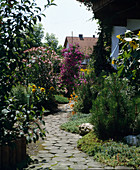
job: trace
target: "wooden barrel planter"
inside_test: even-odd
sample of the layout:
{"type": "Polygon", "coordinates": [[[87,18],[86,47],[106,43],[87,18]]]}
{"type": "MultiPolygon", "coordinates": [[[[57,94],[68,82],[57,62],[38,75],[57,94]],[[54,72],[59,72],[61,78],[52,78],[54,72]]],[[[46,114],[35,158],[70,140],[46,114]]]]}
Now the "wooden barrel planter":
{"type": "Polygon", "coordinates": [[[4,170],[9,169],[15,168],[18,163],[20,163],[26,159],[26,138],[24,137],[20,137],[22,138],[19,138],[13,141],[9,144],[1,145],[0,143],[0,169],[4,170]]]}

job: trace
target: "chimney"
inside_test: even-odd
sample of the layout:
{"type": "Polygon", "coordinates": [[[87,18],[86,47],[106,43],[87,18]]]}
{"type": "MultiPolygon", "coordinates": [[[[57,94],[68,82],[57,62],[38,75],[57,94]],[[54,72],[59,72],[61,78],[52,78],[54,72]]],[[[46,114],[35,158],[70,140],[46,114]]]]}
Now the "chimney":
{"type": "Polygon", "coordinates": [[[95,38],[95,35],[93,35],[93,38],[95,38]]]}
{"type": "Polygon", "coordinates": [[[83,34],[79,34],[80,41],[81,40],[83,40],[83,34]]]}

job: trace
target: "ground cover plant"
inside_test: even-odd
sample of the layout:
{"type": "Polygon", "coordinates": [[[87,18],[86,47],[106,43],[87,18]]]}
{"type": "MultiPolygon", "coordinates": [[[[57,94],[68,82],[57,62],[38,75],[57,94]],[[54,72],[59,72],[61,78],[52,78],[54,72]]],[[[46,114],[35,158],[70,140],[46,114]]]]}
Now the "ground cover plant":
{"type": "Polygon", "coordinates": [[[61,95],[55,95],[55,99],[56,103],[63,104],[69,103],[69,99],[61,95]]]}
{"type": "Polygon", "coordinates": [[[78,113],[74,115],[73,115],[68,122],[67,122],[63,124],[62,124],[60,128],[63,130],[73,133],[79,133],[79,127],[77,127],[83,123],[85,123],[89,122],[90,116],[86,114],[78,113]]]}
{"type": "Polygon", "coordinates": [[[108,141],[103,141],[97,138],[94,132],[90,132],[81,139],[79,139],[77,147],[84,152],[94,157],[92,158],[95,159],[95,160],[106,164],[106,165],[115,167],[116,166],[128,166],[132,167],[136,169],[140,166],[140,147],[130,146],[121,142],[116,142],[112,140],[108,141]]]}

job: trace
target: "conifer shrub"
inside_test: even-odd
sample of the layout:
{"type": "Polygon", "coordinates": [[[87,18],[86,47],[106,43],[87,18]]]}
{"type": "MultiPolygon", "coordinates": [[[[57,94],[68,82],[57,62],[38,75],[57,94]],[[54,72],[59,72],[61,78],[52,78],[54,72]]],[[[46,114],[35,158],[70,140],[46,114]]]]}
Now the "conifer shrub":
{"type": "Polygon", "coordinates": [[[119,139],[126,135],[133,134],[135,130],[134,128],[135,126],[135,120],[137,119],[138,115],[135,111],[135,103],[133,97],[135,92],[133,88],[134,87],[128,86],[128,80],[126,79],[122,79],[118,78],[116,74],[113,74],[113,75],[106,77],[104,81],[104,88],[99,92],[97,97],[95,101],[94,99],[91,111],[92,113],[92,119],[91,121],[94,126],[94,129],[99,138],[104,139],[110,139],[108,138],[119,139]]]}
{"type": "Polygon", "coordinates": [[[17,105],[23,104],[27,104],[27,92],[26,87],[20,84],[13,86],[11,92],[11,96],[14,96],[16,100],[17,105]]]}

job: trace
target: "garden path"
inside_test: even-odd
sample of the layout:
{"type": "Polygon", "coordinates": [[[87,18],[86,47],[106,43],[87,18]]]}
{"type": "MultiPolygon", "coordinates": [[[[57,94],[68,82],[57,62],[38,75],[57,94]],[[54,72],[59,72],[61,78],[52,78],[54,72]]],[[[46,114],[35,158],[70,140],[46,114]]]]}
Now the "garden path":
{"type": "MultiPolygon", "coordinates": [[[[96,169],[114,169],[110,167],[106,167],[100,163],[94,161],[93,158],[78,150],[77,147],[77,142],[80,137],[81,139],[81,136],[77,134],[73,134],[68,132],[66,132],[60,129],[60,125],[63,123],[67,122],[71,111],[68,104],[66,104],[60,106],[61,111],[55,114],[49,115],[45,117],[46,127],[48,131],[47,137],[44,141],[40,143],[41,147],[39,148],[38,152],[34,154],[30,154],[31,158],[33,159],[32,164],[28,166],[27,170],[31,169],[36,170],[42,169],[51,170],[67,170],[75,169],[73,170],[96,169]]],[[[116,167],[115,169],[123,169],[123,167],[116,167]]]]}

